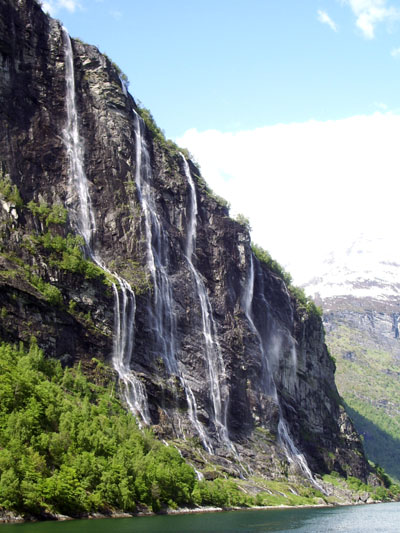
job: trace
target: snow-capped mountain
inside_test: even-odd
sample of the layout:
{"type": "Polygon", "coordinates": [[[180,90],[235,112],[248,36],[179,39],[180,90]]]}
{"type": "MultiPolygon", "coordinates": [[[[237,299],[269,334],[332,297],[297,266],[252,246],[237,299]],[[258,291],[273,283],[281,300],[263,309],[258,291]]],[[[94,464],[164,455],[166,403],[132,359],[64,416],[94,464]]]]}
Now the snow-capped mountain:
{"type": "Polygon", "coordinates": [[[351,296],[357,298],[370,298],[382,301],[400,300],[400,252],[398,243],[391,238],[385,237],[373,237],[362,235],[347,246],[331,252],[318,269],[321,273],[304,284],[305,292],[312,297],[323,300],[332,297],[351,296]]]}
{"type": "Polygon", "coordinates": [[[324,311],[323,319],[326,333],[326,341],[331,354],[336,359],[336,380],[339,391],[359,432],[363,435],[365,448],[370,459],[384,467],[390,475],[400,480],[400,452],[398,446],[398,439],[400,435],[400,277],[400,253],[397,236],[388,234],[380,237],[364,234],[334,251],[319,265],[312,264],[313,272],[321,273],[303,285],[306,293],[315,299],[324,311]]]}

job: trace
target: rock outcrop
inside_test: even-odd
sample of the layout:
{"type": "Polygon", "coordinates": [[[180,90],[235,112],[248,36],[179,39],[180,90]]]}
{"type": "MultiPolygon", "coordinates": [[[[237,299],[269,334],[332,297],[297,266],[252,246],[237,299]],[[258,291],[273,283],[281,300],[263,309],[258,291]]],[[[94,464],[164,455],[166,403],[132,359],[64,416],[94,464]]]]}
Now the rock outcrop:
{"type": "Polygon", "coordinates": [[[119,368],[121,390],[138,417],[152,424],[162,438],[195,438],[228,469],[238,472],[238,458],[244,468],[272,476],[297,467],[305,475],[335,470],[365,479],[371,474],[358,437],[340,402],[334,381],[334,365],[325,346],[323,325],[317,313],[297,300],[281,278],[253,254],[247,229],[229,217],[228,209],[209,191],[196,166],[161,136],[147,113],[140,110],[125,88],[117,68],[94,47],[72,39],[73,87],[67,69],[69,39],[58,22],[47,17],[34,0],[0,0],[0,166],[1,170],[0,249],[1,338],[13,341],[36,342],[51,356],[59,357],[65,365],[80,362],[89,371],[95,357],[119,368]],[[68,113],[68,90],[73,92],[73,105],[77,115],[78,138],[72,139],[73,119],[68,113]]]}

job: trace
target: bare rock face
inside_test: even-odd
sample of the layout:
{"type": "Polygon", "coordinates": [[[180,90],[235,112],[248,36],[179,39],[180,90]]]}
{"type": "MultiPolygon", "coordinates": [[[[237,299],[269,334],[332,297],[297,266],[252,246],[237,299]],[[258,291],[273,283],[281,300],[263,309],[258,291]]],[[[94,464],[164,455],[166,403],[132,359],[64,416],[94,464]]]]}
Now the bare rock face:
{"type": "Polygon", "coordinates": [[[80,360],[89,367],[93,357],[115,365],[119,356],[125,374],[129,371],[142,386],[142,403],[148,410],[149,421],[162,437],[195,437],[228,468],[225,457],[240,457],[245,466],[266,475],[283,473],[301,453],[314,474],[335,470],[367,479],[369,471],[359,439],[342,407],[334,382],[334,365],[326,349],[321,318],[298,303],[283,281],[253,255],[248,230],[230,218],[228,211],[207,188],[196,167],[144,122],[132,97],[127,93],[113,64],[94,47],[72,39],[75,110],[78,118],[79,152],[71,156],[71,142],[68,138],[67,38],[58,23],[44,15],[34,0],[0,0],[0,132],[1,203],[0,216],[0,247],[1,338],[28,343],[32,336],[48,355],[59,357],[67,365],[80,360]],[[82,163],[84,193],[77,186],[76,158],[82,163]],[[86,242],[79,240],[85,213],[90,220],[86,242]],[[125,287],[129,282],[136,299],[125,287]]]}

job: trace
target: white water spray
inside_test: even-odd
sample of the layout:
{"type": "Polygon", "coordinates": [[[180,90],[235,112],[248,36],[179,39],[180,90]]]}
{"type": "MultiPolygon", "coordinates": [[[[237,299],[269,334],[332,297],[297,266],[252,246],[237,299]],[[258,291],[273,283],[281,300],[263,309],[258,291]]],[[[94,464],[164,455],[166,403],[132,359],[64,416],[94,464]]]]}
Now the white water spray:
{"type": "Polygon", "coordinates": [[[185,172],[189,185],[191,193],[191,209],[188,227],[185,255],[191,272],[195,281],[196,289],[200,304],[202,316],[203,333],[208,370],[208,374],[210,386],[210,392],[214,413],[214,422],[216,430],[220,440],[230,449],[236,454],[234,447],[229,438],[227,426],[228,389],[226,381],[226,373],[221,351],[216,332],[216,325],[212,313],[210,301],[203,281],[198,271],[195,267],[192,260],[196,245],[197,219],[197,200],[195,187],[188,163],[181,153],[183,159],[185,172]]]}
{"type": "Polygon", "coordinates": [[[136,164],[135,181],[144,216],[147,250],[147,264],[151,276],[154,294],[153,307],[149,307],[149,312],[151,319],[151,324],[155,339],[155,344],[159,347],[159,351],[165,362],[168,374],[179,374],[178,366],[176,358],[176,319],[172,289],[167,269],[168,265],[168,244],[157,210],[153,193],[151,188],[152,172],[150,158],[145,140],[142,133],[144,126],[142,119],[135,113],[136,155],[136,164]]]}
{"type": "MultiPolygon", "coordinates": [[[[276,403],[279,409],[278,438],[290,464],[294,462],[318,489],[324,492],[322,487],[315,480],[304,456],[297,448],[290,434],[288,425],[283,415],[272,370],[269,356],[268,343],[268,339],[263,339],[261,333],[256,326],[253,319],[252,306],[253,301],[255,280],[253,255],[251,253],[250,258],[250,271],[247,280],[242,301],[243,307],[250,326],[251,331],[255,334],[258,340],[262,359],[265,393],[271,396],[276,403]]],[[[297,363],[297,356],[294,342],[292,338],[291,354],[292,362],[297,363]]],[[[263,303],[267,312],[268,304],[262,290],[258,295],[263,303]]],[[[281,343],[274,343],[276,348],[281,346],[281,343]]],[[[278,358],[280,354],[276,354],[278,358]]]]}
{"type": "Polygon", "coordinates": [[[84,170],[83,162],[84,158],[83,147],[79,134],[78,119],[75,92],[75,82],[72,47],[70,38],[66,29],[62,27],[63,38],[64,42],[65,60],[66,99],[67,122],[63,132],[70,170],[69,174],[71,183],[70,191],[71,197],[67,199],[67,204],[70,208],[71,218],[79,233],[84,239],[86,245],[90,250],[92,237],[96,229],[94,216],[91,204],[87,179],[84,170]],[[75,195],[78,195],[78,209],[74,209],[73,203],[75,195]]]}
{"type": "Polygon", "coordinates": [[[209,454],[213,453],[211,445],[202,425],[199,421],[196,402],[193,392],[179,366],[176,356],[177,343],[176,338],[176,321],[174,307],[173,293],[167,269],[169,264],[168,243],[160,220],[151,186],[152,178],[152,172],[149,153],[142,131],[144,127],[143,121],[133,109],[135,116],[136,150],[136,169],[135,180],[144,216],[147,250],[147,263],[151,276],[154,291],[153,306],[148,308],[156,346],[165,363],[167,372],[178,377],[185,393],[188,409],[189,420],[197,432],[204,447],[209,454]]]}
{"type": "MultiPolygon", "coordinates": [[[[84,169],[84,153],[83,144],[80,138],[75,93],[75,82],[72,45],[67,31],[63,26],[62,31],[64,43],[65,61],[66,96],[67,123],[63,133],[68,157],[70,182],[67,204],[70,208],[71,220],[77,231],[83,238],[85,243],[85,251],[94,262],[107,273],[111,273],[94,252],[92,243],[96,230],[95,219],[90,196],[88,181],[84,169]],[[77,202],[78,208],[73,207],[77,202]]],[[[135,377],[130,368],[133,350],[134,329],[136,305],[134,292],[127,281],[115,274],[112,274],[118,281],[120,287],[121,297],[116,285],[113,282],[114,302],[114,334],[113,365],[120,379],[124,384],[124,394],[126,402],[133,413],[139,416],[142,421],[147,424],[151,422],[145,389],[141,381],[135,377]]]]}

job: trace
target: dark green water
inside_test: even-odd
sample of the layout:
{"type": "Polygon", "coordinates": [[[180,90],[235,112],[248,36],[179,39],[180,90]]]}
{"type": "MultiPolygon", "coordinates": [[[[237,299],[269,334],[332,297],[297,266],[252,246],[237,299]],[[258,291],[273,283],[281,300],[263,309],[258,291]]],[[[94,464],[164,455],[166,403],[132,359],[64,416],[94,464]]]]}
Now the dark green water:
{"type": "Polygon", "coordinates": [[[332,532],[355,533],[375,533],[379,532],[392,533],[400,531],[400,503],[383,504],[333,508],[254,511],[244,511],[174,516],[158,516],[122,519],[82,520],[63,522],[45,522],[30,524],[0,525],[0,533],[188,533],[255,533],[276,532],[325,533],[332,532]]]}

